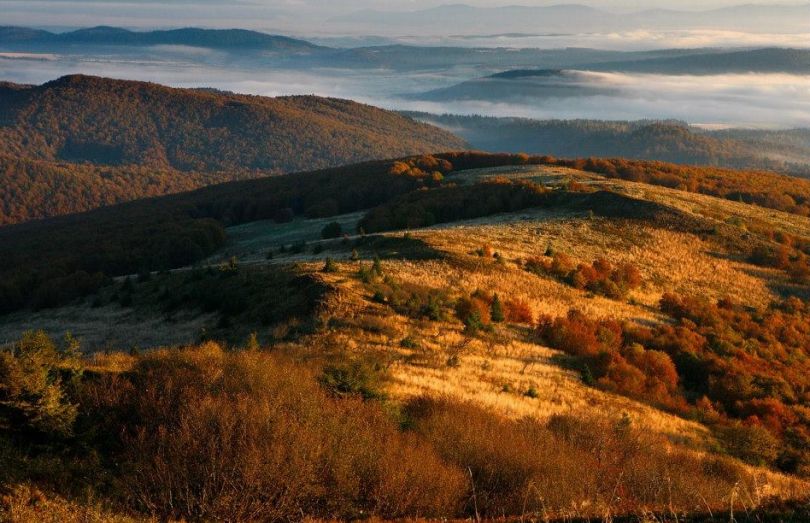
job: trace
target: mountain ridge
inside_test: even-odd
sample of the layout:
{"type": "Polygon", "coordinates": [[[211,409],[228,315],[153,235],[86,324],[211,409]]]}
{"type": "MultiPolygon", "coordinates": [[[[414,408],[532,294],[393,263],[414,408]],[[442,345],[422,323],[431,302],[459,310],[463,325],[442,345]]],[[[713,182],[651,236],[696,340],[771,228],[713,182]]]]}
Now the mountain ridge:
{"type": "Polygon", "coordinates": [[[219,182],[335,166],[402,155],[461,149],[467,144],[444,130],[417,122],[396,113],[346,100],[305,96],[271,98],[167,87],[157,84],[71,74],[35,87],[12,84],[0,85],[0,176],[6,183],[0,191],[0,225],[90,209],[102,205],[187,190],[219,182]]]}
{"type": "Polygon", "coordinates": [[[185,45],[227,50],[241,48],[293,52],[314,52],[329,49],[297,38],[242,29],[208,29],[192,27],[165,30],[135,31],[113,26],[96,26],[60,33],[38,30],[17,26],[1,26],[0,31],[0,43],[65,44],[93,44],[143,46],[158,45],[185,45]]]}

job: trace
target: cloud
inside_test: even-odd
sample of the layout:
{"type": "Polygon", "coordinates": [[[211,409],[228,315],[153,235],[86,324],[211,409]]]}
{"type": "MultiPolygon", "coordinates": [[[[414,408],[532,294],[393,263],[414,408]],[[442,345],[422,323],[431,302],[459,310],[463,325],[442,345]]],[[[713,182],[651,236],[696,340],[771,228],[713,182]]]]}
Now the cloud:
{"type": "Polygon", "coordinates": [[[502,34],[463,36],[403,37],[395,39],[403,43],[426,45],[450,45],[468,47],[500,47],[561,49],[569,47],[585,47],[605,50],[628,51],[673,48],[690,48],[777,47],[810,48],[810,33],[777,33],[765,32],[759,33],[717,30],[691,30],[671,31],[635,30],[633,31],[557,34],[502,34]]]}
{"type": "Polygon", "coordinates": [[[566,75],[578,84],[600,88],[607,94],[553,99],[530,99],[517,103],[495,103],[480,101],[422,102],[403,99],[402,93],[416,93],[453,84],[476,75],[475,70],[460,68],[442,72],[406,74],[384,70],[315,69],[303,71],[269,68],[248,63],[237,66],[202,65],[193,61],[195,50],[171,48],[173,52],[161,55],[155,48],[148,57],[124,58],[89,58],[63,56],[56,60],[44,61],[35,56],[0,57],[1,79],[24,83],[41,83],[66,74],[81,73],[120,78],[150,81],[180,87],[212,87],[235,92],[269,96],[309,94],[347,98],[391,109],[416,110],[438,113],[475,114],[540,118],[586,118],[616,120],[651,118],[672,118],[709,126],[738,126],[768,128],[810,127],[810,76],[783,74],[735,74],[702,76],[616,73],[573,71],[566,75]]]}
{"type": "Polygon", "coordinates": [[[673,118],[699,125],[720,127],[735,126],[765,128],[810,127],[810,76],[783,74],[737,74],[700,76],[609,73],[576,71],[571,74],[577,83],[591,87],[598,87],[615,94],[545,99],[528,99],[521,102],[495,103],[484,101],[457,101],[434,103],[400,101],[392,103],[402,109],[499,116],[514,116],[545,119],[551,118],[572,119],[576,118],[618,120],[673,118]]]}

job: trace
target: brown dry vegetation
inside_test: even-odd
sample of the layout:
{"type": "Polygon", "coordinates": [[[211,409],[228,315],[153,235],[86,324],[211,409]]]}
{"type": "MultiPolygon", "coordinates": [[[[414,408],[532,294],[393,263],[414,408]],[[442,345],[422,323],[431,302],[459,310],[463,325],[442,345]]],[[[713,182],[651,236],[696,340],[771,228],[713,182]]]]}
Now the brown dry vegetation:
{"type": "MultiPolygon", "coordinates": [[[[743,463],[730,456],[722,432],[666,404],[673,413],[653,407],[654,398],[584,381],[574,361],[539,341],[532,326],[538,316],[563,317],[574,307],[591,320],[604,319],[631,326],[626,335],[664,328],[671,319],[658,305],[664,293],[731,300],[763,310],[789,293],[805,298],[807,289],[781,270],[752,264],[748,254],[752,245],[777,245],[776,233],[810,239],[810,220],[783,212],[646,184],[614,180],[559,167],[527,166],[491,169],[447,176],[460,186],[491,176],[540,181],[552,193],[562,186],[578,197],[577,204],[527,209],[401,233],[320,240],[322,222],[239,226],[237,240],[217,255],[217,263],[230,256],[249,261],[236,270],[283,269],[290,264],[324,288],[310,330],[260,321],[252,325],[266,351],[230,352],[212,343],[181,351],[167,349],[140,356],[98,356],[87,362],[75,438],[115,460],[116,465],[78,462],[85,472],[99,466],[117,482],[90,487],[117,509],[141,517],[210,519],[238,513],[242,519],[396,517],[606,517],[624,514],[684,520],[684,514],[712,513],[725,521],[732,505],[737,518],[772,498],[799,499],[809,488],[801,479],[743,463]],[[551,263],[561,253],[578,262],[609,261],[613,268],[632,262],[642,278],[623,295],[607,297],[550,273],[525,271],[527,259],[551,263]],[[602,196],[604,190],[634,198],[617,200],[602,196]],[[506,321],[493,311],[496,294],[506,321]],[[335,260],[325,272],[325,257],[335,260]]],[[[26,515],[26,477],[48,478],[45,465],[34,452],[25,466],[11,461],[20,474],[4,481],[14,486],[4,507],[26,515]]],[[[107,508],[53,482],[38,482],[48,500],[64,499],[103,513],[107,508]]],[[[135,302],[165,276],[152,276],[149,281],[132,283],[135,302]]],[[[152,337],[191,325],[180,315],[174,323],[156,324],[152,337]]],[[[356,214],[337,220],[353,224],[356,214]]]]}

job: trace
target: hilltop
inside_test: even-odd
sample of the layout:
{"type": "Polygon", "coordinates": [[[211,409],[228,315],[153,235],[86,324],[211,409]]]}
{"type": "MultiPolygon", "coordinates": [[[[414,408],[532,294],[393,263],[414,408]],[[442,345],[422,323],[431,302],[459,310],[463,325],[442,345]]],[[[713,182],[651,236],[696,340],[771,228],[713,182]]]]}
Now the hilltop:
{"type": "Polygon", "coordinates": [[[177,89],[146,83],[76,75],[64,77],[39,86],[0,84],[0,171],[4,178],[0,208],[0,224],[87,210],[102,205],[185,190],[223,181],[327,167],[373,159],[464,148],[464,142],[447,132],[397,114],[350,101],[306,96],[271,98],[199,90],[177,89]]]}

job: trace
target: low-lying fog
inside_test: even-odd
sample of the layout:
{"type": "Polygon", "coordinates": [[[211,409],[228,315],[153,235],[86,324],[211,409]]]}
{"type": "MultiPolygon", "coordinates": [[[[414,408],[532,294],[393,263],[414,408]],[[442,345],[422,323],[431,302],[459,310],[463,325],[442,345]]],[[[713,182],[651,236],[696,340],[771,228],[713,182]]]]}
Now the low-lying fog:
{"type": "Polygon", "coordinates": [[[152,49],[139,57],[125,58],[119,56],[62,56],[51,54],[0,53],[0,80],[39,84],[66,74],[80,73],[119,78],[151,81],[178,87],[211,87],[234,92],[273,96],[295,94],[309,94],[348,98],[391,109],[417,110],[426,112],[571,119],[576,118],[629,120],[647,118],[672,118],[710,127],[738,127],[781,128],[810,126],[810,76],[785,74],[735,74],[699,76],[598,72],[572,72],[577,84],[591,87],[587,95],[562,98],[527,97],[523,99],[503,101],[463,99],[434,102],[414,100],[413,95],[480,77],[493,72],[469,67],[461,67],[438,72],[407,72],[384,70],[355,70],[316,68],[297,70],[248,65],[227,67],[201,63],[210,51],[190,48],[152,49]]]}

